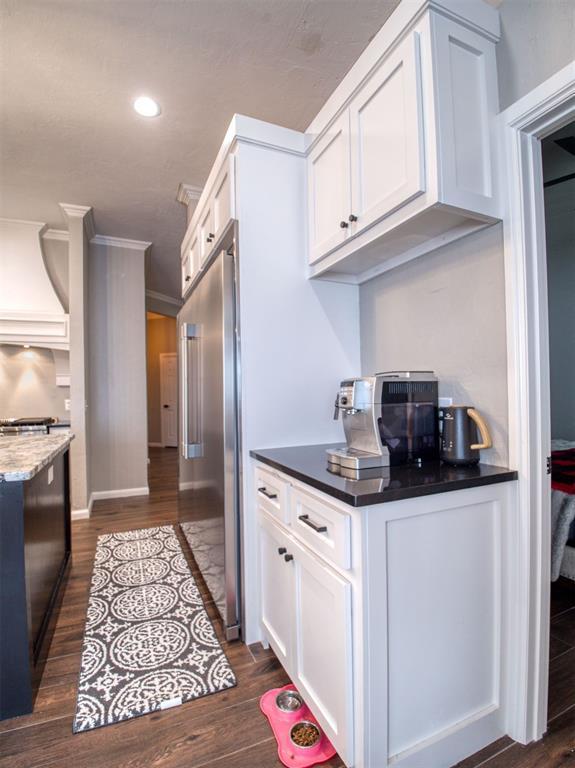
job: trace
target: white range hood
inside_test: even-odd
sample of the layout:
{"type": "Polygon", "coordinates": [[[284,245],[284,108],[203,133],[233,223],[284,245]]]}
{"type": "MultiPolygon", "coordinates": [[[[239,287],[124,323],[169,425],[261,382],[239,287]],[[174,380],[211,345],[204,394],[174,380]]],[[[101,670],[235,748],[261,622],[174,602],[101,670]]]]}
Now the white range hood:
{"type": "Polygon", "coordinates": [[[0,343],[37,346],[55,349],[69,350],[69,316],[64,310],[46,269],[43,251],[42,234],[46,228],[45,224],[38,222],[0,219],[0,343]]]}

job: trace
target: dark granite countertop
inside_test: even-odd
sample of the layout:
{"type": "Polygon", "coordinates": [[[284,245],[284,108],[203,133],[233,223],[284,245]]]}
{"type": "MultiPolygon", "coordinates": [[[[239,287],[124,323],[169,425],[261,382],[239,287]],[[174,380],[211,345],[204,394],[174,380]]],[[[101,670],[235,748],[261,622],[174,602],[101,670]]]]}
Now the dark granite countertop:
{"type": "Polygon", "coordinates": [[[517,472],[507,468],[481,464],[469,467],[453,467],[440,462],[425,464],[420,467],[411,466],[389,467],[363,471],[360,480],[348,479],[332,473],[327,468],[326,448],[343,446],[335,444],[300,446],[249,451],[251,457],[323,492],[351,506],[358,507],[493,484],[517,479],[517,472]]]}

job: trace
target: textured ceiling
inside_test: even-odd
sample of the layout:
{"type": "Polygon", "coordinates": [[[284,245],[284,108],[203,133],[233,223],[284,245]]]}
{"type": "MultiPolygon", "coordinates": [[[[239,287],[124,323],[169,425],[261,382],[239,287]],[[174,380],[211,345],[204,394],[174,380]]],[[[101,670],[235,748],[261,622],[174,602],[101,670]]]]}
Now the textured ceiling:
{"type": "Polygon", "coordinates": [[[179,293],[179,247],[186,225],[184,208],[174,200],[179,182],[203,185],[230,119],[237,112],[303,130],[397,4],[399,0],[0,0],[1,10],[0,216],[44,221],[57,228],[63,225],[57,202],[93,205],[97,233],[153,242],[147,287],[176,297],[179,293]],[[131,100],[142,92],[154,96],[162,105],[162,116],[151,121],[138,117],[131,108],[131,100]]]}

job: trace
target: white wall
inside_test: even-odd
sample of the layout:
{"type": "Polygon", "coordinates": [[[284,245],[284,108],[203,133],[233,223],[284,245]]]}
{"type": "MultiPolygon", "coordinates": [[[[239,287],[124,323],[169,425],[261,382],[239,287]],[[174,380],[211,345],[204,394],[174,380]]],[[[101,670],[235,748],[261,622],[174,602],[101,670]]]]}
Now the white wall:
{"type": "Polygon", "coordinates": [[[146,489],[147,483],[146,347],[145,343],[146,327],[144,264],[144,252],[133,249],[91,244],[89,264],[90,412],[90,440],[91,486],[93,492],[123,491],[127,489],[146,489]]]}
{"type": "Polygon", "coordinates": [[[482,460],[491,464],[507,465],[507,393],[504,284],[501,225],[496,225],[406,264],[361,286],[360,291],[362,370],[365,375],[379,371],[412,369],[434,370],[439,379],[440,396],[452,396],[454,404],[473,404],[485,415],[492,433],[494,448],[482,453],[482,460]]]}
{"type": "Polygon", "coordinates": [[[575,4],[573,0],[503,0],[500,9],[502,36],[496,50],[499,78],[500,109],[504,109],[575,59],[575,4]]]}

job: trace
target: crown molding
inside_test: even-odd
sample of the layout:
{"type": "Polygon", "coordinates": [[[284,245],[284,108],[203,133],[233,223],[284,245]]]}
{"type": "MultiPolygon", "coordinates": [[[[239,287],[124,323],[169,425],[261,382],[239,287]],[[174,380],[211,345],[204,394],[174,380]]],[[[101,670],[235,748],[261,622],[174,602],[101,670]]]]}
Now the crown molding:
{"type": "Polygon", "coordinates": [[[177,201],[185,205],[189,205],[191,202],[199,200],[200,197],[203,190],[203,187],[187,184],[182,182],[179,186],[176,197],[177,201]]]}
{"type": "Polygon", "coordinates": [[[89,241],[94,237],[95,233],[93,214],[93,208],[90,206],[85,206],[73,204],[59,203],[61,209],[67,222],[72,218],[82,218],[86,236],[89,241]]]}
{"type": "Polygon", "coordinates": [[[65,230],[61,230],[49,228],[45,230],[42,236],[45,239],[61,241],[69,242],[69,232],[65,230]]]}
{"type": "Polygon", "coordinates": [[[110,236],[98,235],[94,235],[90,240],[90,244],[112,247],[116,247],[140,251],[144,253],[152,246],[152,242],[135,240],[110,236]]]}
{"type": "Polygon", "coordinates": [[[153,290],[148,289],[146,292],[146,297],[167,303],[179,307],[183,306],[183,301],[153,290]]]}
{"type": "Polygon", "coordinates": [[[20,224],[33,225],[39,228],[39,230],[46,227],[46,223],[33,220],[26,220],[3,217],[0,217],[0,222],[20,224]]]}

